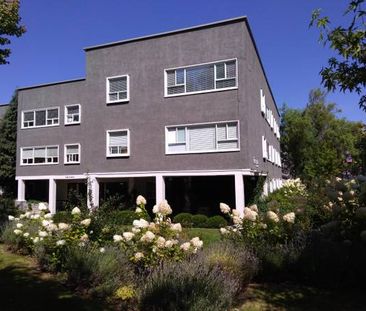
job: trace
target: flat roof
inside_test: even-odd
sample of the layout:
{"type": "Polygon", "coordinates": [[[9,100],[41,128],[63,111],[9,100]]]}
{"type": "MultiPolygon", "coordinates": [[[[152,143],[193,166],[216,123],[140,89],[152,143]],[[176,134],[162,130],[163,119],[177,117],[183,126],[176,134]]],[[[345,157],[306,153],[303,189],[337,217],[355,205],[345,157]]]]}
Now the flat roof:
{"type": "Polygon", "coordinates": [[[17,88],[17,90],[23,90],[36,88],[41,87],[56,85],[60,84],[64,84],[69,83],[83,81],[87,79],[85,78],[76,78],[78,79],[73,79],[58,81],[57,82],[45,83],[36,85],[21,87],[17,88]]]}
{"type": "Polygon", "coordinates": [[[234,17],[236,18],[227,19],[210,23],[203,24],[171,31],[163,32],[151,35],[142,36],[124,40],[112,42],[104,44],[96,45],[83,48],[86,51],[108,47],[118,45],[139,41],[150,39],[182,33],[192,31],[219,26],[222,25],[234,23],[247,20],[247,16],[234,17]]]}

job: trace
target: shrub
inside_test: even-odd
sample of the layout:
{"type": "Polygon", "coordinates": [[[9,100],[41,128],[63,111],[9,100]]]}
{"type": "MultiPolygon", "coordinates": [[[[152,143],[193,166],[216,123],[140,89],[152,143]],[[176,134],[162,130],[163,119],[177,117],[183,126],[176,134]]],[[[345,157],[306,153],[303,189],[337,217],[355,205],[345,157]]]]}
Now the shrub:
{"type": "Polygon", "coordinates": [[[14,203],[14,200],[10,198],[4,198],[0,197],[0,230],[1,232],[1,227],[6,223],[8,219],[8,215],[15,215],[17,214],[17,210],[14,203]]]}
{"type": "Polygon", "coordinates": [[[61,212],[57,212],[54,216],[53,214],[53,221],[56,223],[68,223],[72,221],[72,216],[70,212],[68,211],[59,211],[61,212]]]}
{"type": "Polygon", "coordinates": [[[205,228],[207,224],[208,217],[206,215],[198,214],[192,216],[192,223],[193,227],[198,228],[205,228]]]}
{"type": "Polygon", "coordinates": [[[258,270],[258,260],[252,251],[236,243],[227,242],[214,243],[213,245],[203,251],[203,257],[206,264],[212,268],[217,267],[220,269],[231,278],[236,279],[240,285],[239,289],[248,285],[258,270]]]}
{"type": "Polygon", "coordinates": [[[192,214],[188,213],[180,213],[173,217],[174,222],[179,223],[180,223],[185,227],[189,228],[192,227],[192,214]]]}
{"type": "Polygon", "coordinates": [[[223,227],[227,225],[227,222],[224,217],[217,215],[209,218],[208,219],[206,222],[206,226],[209,228],[218,228],[223,227]]]}
{"type": "Polygon", "coordinates": [[[147,278],[140,297],[140,306],[141,310],[157,311],[158,310],[176,310],[199,311],[205,310],[210,311],[229,310],[233,302],[234,297],[238,290],[239,286],[237,279],[233,279],[226,273],[216,266],[211,267],[204,262],[202,255],[177,263],[166,263],[156,268],[147,278]]]}

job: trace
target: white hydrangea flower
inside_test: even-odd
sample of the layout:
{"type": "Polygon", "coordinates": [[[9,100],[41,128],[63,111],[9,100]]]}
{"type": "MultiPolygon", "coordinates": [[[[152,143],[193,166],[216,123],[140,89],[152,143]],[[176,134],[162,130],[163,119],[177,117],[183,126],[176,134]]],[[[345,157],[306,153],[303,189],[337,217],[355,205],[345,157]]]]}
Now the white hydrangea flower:
{"type": "Polygon", "coordinates": [[[234,224],[237,225],[242,224],[242,219],[241,218],[237,216],[233,216],[233,218],[232,219],[234,224]]]}
{"type": "Polygon", "coordinates": [[[142,209],[138,207],[137,207],[135,211],[135,213],[141,213],[142,211],[142,209]]]}
{"type": "Polygon", "coordinates": [[[295,213],[293,212],[289,212],[291,213],[288,213],[283,216],[283,220],[289,223],[294,223],[295,221],[295,213]]]}
{"type": "Polygon", "coordinates": [[[174,246],[176,244],[171,240],[167,240],[164,245],[165,248],[170,248],[174,246]]]}
{"type": "Polygon", "coordinates": [[[119,242],[123,240],[123,237],[120,235],[114,235],[113,238],[114,242],[119,242]]]}
{"type": "Polygon", "coordinates": [[[26,218],[30,218],[30,217],[32,213],[28,211],[24,214],[26,217],[26,218]]]}
{"type": "Polygon", "coordinates": [[[81,211],[78,207],[74,207],[71,212],[72,215],[76,215],[81,213],[81,211]]]}
{"type": "Polygon", "coordinates": [[[53,217],[51,213],[48,213],[44,215],[44,218],[47,219],[52,219],[52,217],[53,217]]]}
{"type": "Polygon", "coordinates": [[[105,249],[106,248],[102,247],[99,249],[100,253],[105,253],[105,249]]]}
{"type": "Polygon", "coordinates": [[[41,203],[38,204],[38,210],[43,211],[48,210],[48,207],[46,203],[41,202],[41,203]]]}
{"type": "Polygon", "coordinates": [[[34,245],[35,244],[38,243],[40,239],[38,238],[40,237],[35,237],[33,240],[34,245]]]}
{"type": "Polygon", "coordinates": [[[181,244],[180,248],[184,251],[187,252],[190,248],[191,247],[191,243],[189,242],[184,242],[186,243],[181,244]]]}
{"type": "Polygon", "coordinates": [[[258,213],[249,208],[245,207],[244,210],[244,219],[247,219],[254,222],[254,220],[255,222],[258,215],[258,213]]]}
{"type": "Polygon", "coordinates": [[[22,214],[18,217],[21,219],[22,219],[26,218],[26,215],[24,214],[22,214]]]}
{"type": "Polygon", "coordinates": [[[279,222],[279,218],[277,214],[272,211],[268,211],[266,215],[267,215],[267,217],[270,221],[277,222],[275,223],[279,222]]]}
{"type": "Polygon", "coordinates": [[[166,241],[164,237],[159,236],[156,241],[156,244],[158,248],[162,248],[166,246],[165,245],[166,241]]]}
{"type": "Polygon", "coordinates": [[[150,243],[154,240],[155,236],[155,234],[154,233],[150,231],[146,231],[144,235],[141,237],[140,241],[143,242],[150,243]]]}
{"type": "Polygon", "coordinates": [[[131,232],[124,232],[123,235],[123,239],[124,237],[125,241],[129,241],[133,239],[131,238],[133,238],[135,234],[131,232]]]}
{"type": "Polygon", "coordinates": [[[254,205],[249,206],[249,210],[250,209],[255,212],[258,213],[258,208],[256,204],[252,204],[254,205]]]}
{"type": "Polygon", "coordinates": [[[178,232],[181,232],[182,231],[182,227],[180,223],[174,223],[176,224],[171,224],[171,230],[178,232]]]}
{"type": "Polygon", "coordinates": [[[82,223],[80,224],[86,227],[88,227],[90,225],[91,221],[91,219],[89,218],[85,219],[79,223],[82,223]]]}
{"type": "Polygon", "coordinates": [[[88,240],[89,238],[87,234],[85,234],[81,236],[80,239],[80,240],[84,242],[88,240]]]}
{"type": "Polygon", "coordinates": [[[235,216],[240,217],[240,212],[236,209],[232,209],[232,215],[235,216]]]}
{"type": "Polygon", "coordinates": [[[154,205],[152,211],[154,214],[160,213],[159,212],[159,206],[158,205],[154,205]]]}
{"type": "Polygon", "coordinates": [[[27,232],[26,232],[22,235],[27,238],[27,236],[28,238],[30,234],[27,232]]]}
{"type": "Polygon", "coordinates": [[[18,229],[22,228],[23,226],[23,224],[21,223],[17,223],[16,226],[18,229]]]}
{"type": "Polygon", "coordinates": [[[12,221],[16,218],[14,216],[10,215],[9,214],[8,219],[10,221],[12,221]]]}
{"type": "Polygon", "coordinates": [[[230,213],[230,209],[231,210],[229,206],[228,205],[224,203],[220,203],[220,209],[222,213],[226,214],[230,213]]]}
{"type": "Polygon", "coordinates": [[[23,231],[19,229],[16,229],[13,231],[15,235],[19,235],[22,234],[23,231]]]}
{"type": "Polygon", "coordinates": [[[38,235],[40,236],[38,237],[43,237],[41,238],[46,237],[48,236],[48,233],[45,231],[39,231],[38,235]]]}
{"type": "Polygon", "coordinates": [[[198,249],[202,248],[203,244],[203,243],[202,239],[201,241],[199,237],[195,237],[193,238],[192,238],[190,242],[193,246],[194,247],[197,249],[198,249]]]}
{"type": "Polygon", "coordinates": [[[49,226],[50,222],[51,221],[46,220],[42,220],[42,226],[45,227],[49,226]]]}
{"type": "Polygon", "coordinates": [[[133,227],[131,230],[132,232],[136,234],[141,232],[141,229],[140,229],[133,227]]]}
{"type": "Polygon", "coordinates": [[[57,246],[61,246],[65,245],[66,241],[64,240],[58,240],[56,243],[57,246]]]}
{"type": "Polygon", "coordinates": [[[149,222],[144,219],[141,218],[140,220],[134,220],[133,222],[133,226],[136,228],[147,228],[149,226],[149,222]]]}
{"type": "Polygon", "coordinates": [[[141,195],[139,195],[136,200],[136,205],[142,205],[140,204],[146,205],[146,199],[141,195]]]}
{"type": "Polygon", "coordinates": [[[58,229],[57,225],[56,225],[52,223],[47,227],[48,232],[49,231],[56,231],[58,229]]]}
{"type": "Polygon", "coordinates": [[[19,218],[14,218],[15,221],[19,221],[21,219],[19,218]]]}
{"type": "Polygon", "coordinates": [[[135,253],[134,257],[136,261],[137,261],[141,260],[144,256],[145,255],[141,252],[136,252],[138,253],[135,253]]]}
{"type": "Polygon", "coordinates": [[[69,229],[70,226],[68,224],[64,223],[60,223],[59,222],[58,227],[60,230],[65,230],[69,229]]]}
{"type": "Polygon", "coordinates": [[[33,214],[35,215],[31,215],[30,218],[36,220],[40,218],[40,215],[38,214],[33,214]]]}
{"type": "Polygon", "coordinates": [[[230,233],[228,232],[230,231],[225,228],[220,228],[220,233],[223,235],[230,233]]]}
{"type": "Polygon", "coordinates": [[[163,200],[158,206],[159,213],[162,213],[160,214],[167,216],[165,215],[169,215],[172,214],[172,210],[170,206],[167,201],[168,200],[163,200]]]}

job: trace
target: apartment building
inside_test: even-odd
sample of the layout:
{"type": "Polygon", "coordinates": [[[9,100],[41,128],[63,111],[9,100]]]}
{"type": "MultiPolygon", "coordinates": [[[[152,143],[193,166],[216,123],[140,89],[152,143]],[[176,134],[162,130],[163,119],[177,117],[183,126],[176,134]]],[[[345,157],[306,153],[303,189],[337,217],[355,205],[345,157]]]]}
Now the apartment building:
{"type": "Polygon", "coordinates": [[[187,206],[199,205],[217,214],[219,201],[227,201],[242,212],[248,196],[252,195],[260,176],[266,177],[264,192],[272,191],[281,185],[279,113],[246,17],[241,17],[199,26],[85,48],[86,60],[86,78],[19,88],[16,178],[18,182],[18,202],[35,198],[48,201],[50,210],[54,213],[67,198],[68,189],[72,188],[87,192],[89,206],[99,206],[109,189],[117,186],[117,191],[145,195],[153,204],[167,198],[175,209],[178,204],[183,211],[187,206]]]}

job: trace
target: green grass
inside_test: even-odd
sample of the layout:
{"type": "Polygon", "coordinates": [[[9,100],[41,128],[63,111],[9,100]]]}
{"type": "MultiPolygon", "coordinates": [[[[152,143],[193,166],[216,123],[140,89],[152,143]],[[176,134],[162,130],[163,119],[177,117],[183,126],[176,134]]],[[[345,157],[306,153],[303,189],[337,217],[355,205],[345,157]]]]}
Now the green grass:
{"type": "Polygon", "coordinates": [[[36,264],[32,258],[17,255],[6,251],[5,246],[0,245],[0,310],[4,311],[27,310],[27,311],[38,310],[108,310],[108,308],[99,302],[84,298],[78,296],[62,284],[59,277],[39,271],[36,264]]]}
{"type": "Polygon", "coordinates": [[[272,311],[316,311],[320,310],[341,311],[357,311],[366,310],[366,306],[364,300],[364,291],[352,289],[342,290],[331,290],[319,289],[311,287],[284,283],[280,284],[254,284],[250,285],[244,296],[246,302],[239,308],[234,310],[245,311],[261,311],[265,310],[272,311]]]}
{"type": "Polygon", "coordinates": [[[190,239],[197,236],[204,242],[204,246],[206,246],[219,241],[221,240],[221,235],[219,229],[199,228],[191,228],[187,229],[183,229],[182,236],[182,238],[190,239]]]}

